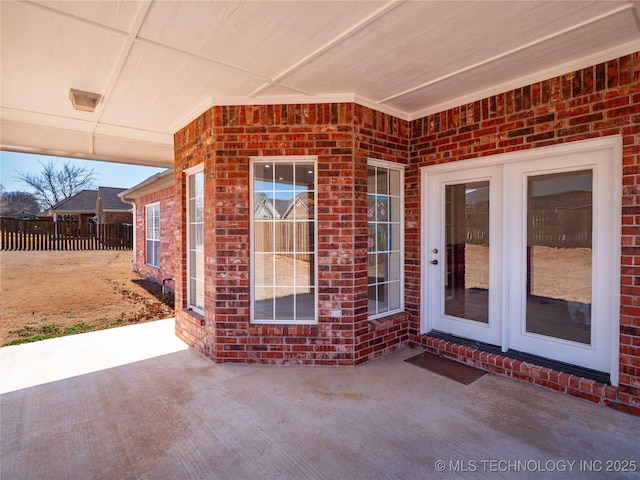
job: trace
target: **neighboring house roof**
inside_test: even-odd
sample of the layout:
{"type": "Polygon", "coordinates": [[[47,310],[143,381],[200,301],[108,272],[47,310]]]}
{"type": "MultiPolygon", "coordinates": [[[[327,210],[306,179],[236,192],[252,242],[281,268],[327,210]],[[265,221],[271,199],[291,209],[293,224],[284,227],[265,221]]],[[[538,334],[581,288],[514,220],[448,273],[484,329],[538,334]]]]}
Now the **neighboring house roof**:
{"type": "Polygon", "coordinates": [[[134,200],[142,196],[150,194],[174,185],[174,169],[167,169],[152,176],[146,179],[137,185],[130,188],[121,192],[117,195],[124,200],[134,200]]]}
{"type": "Polygon", "coordinates": [[[302,214],[308,216],[313,210],[313,206],[314,202],[313,198],[309,198],[306,194],[300,194],[293,199],[289,204],[283,216],[283,218],[291,217],[294,211],[296,212],[296,217],[303,218],[299,216],[302,214]]]}
{"type": "Polygon", "coordinates": [[[127,189],[122,188],[106,187],[99,187],[97,194],[97,202],[94,206],[94,211],[111,212],[127,212],[131,210],[131,205],[124,202],[122,200],[118,195],[127,189]]]}
{"type": "Polygon", "coordinates": [[[106,187],[99,187],[98,190],[84,190],[60,202],[52,207],[48,212],[59,214],[94,214],[98,211],[105,212],[130,212],[131,206],[121,200],[119,194],[127,189],[122,188],[106,187]]]}
{"type": "Polygon", "coordinates": [[[75,214],[84,213],[88,214],[95,213],[98,194],[98,190],[82,190],[76,194],[60,202],[52,207],[48,212],[60,214],[75,214]]]}
{"type": "Polygon", "coordinates": [[[299,208],[303,209],[307,213],[312,210],[313,204],[313,199],[308,198],[305,196],[299,195],[291,200],[277,199],[262,198],[257,201],[254,208],[254,218],[286,218],[291,216],[294,209],[299,208]]]}

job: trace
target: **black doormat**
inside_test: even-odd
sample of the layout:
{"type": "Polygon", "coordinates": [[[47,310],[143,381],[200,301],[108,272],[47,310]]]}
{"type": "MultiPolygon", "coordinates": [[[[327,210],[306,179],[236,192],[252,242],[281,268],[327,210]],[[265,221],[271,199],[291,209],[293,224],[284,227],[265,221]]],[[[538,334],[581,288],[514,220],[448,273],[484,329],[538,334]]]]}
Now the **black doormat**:
{"type": "Polygon", "coordinates": [[[405,360],[407,362],[456,381],[465,385],[468,385],[482,376],[487,373],[486,371],[445,358],[426,352],[420,354],[405,360]]]}

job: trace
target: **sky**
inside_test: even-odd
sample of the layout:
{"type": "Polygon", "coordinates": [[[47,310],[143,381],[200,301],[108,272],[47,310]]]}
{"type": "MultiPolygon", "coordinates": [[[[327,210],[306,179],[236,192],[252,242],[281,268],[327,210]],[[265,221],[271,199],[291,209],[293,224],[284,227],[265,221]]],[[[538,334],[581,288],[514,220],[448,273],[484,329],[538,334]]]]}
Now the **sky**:
{"type": "Polygon", "coordinates": [[[83,160],[51,156],[28,154],[0,151],[0,183],[4,188],[6,192],[17,191],[23,191],[32,192],[28,185],[16,178],[21,173],[32,173],[37,174],[43,170],[39,162],[47,163],[51,159],[62,162],[67,161],[73,164],[95,170],[95,187],[103,186],[104,187],[131,188],[151,176],[164,170],[163,168],[148,167],[90,160],[83,160]]]}

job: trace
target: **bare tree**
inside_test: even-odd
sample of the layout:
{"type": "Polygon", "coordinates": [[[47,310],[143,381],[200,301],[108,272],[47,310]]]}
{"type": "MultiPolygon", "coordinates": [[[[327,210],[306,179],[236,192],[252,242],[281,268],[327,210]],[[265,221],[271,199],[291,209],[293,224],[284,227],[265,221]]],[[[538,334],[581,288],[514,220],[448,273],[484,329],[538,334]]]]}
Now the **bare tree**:
{"type": "Polygon", "coordinates": [[[20,173],[17,178],[28,185],[34,190],[39,201],[44,208],[49,208],[83,190],[93,188],[96,177],[95,170],[80,166],[67,161],[57,168],[58,162],[51,160],[47,162],[39,162],[43,169],[39,174],[25,173],[20,173]]]}
{"type": "Polygon", "coordinates": [[[4,188],[0,185],[0,216],[9,216],[17,213],[26,212],[34,214],[37,214],[40,210],[38,199],[32,193],[28,192],[19,191],[5,192],[4,188]]]}

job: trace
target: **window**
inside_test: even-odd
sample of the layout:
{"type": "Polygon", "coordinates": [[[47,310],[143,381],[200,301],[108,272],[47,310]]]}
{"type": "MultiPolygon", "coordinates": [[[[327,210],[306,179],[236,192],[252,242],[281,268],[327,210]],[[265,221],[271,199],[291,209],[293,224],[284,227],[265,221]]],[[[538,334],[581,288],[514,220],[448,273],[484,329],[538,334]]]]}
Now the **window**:
{"type": "Polygon", "coordinates": [[[317,291],[316,286],[315,191],[315,158],[305,157],[267,158],[252,159],[251,202],[252,220],[251,257],[251,300],[252,322],[257,323],[284,323],[307,324],[316,322],[317,291]]]}
{"type": "Polygon", "coordinates": [[[187,293],[187,299],[188,306],[199,313],[203,313],[204,309],[204,180],[203,173],[201,170],[188,174],[187,180],[187,240],[188,246],[187,269],[188,280],[187,293]]]}
{"type": "Polygon", "coordinates": [[[368,168],[368,188],[367,192],[368,214],[368,236],[367,240],[368,252],[367,264],[368,270],[368,308],[369,318],[374,318],[403,309],[403,189],[403,173],[402,166],[390,163],[370,160],[368,168]]]}
{"type": "Polygon", "coordinates": [[[146,264],[155,267],[159,267],[160,235],[160,207],[159,203],[155,203],[146,206],[146,264]]]}

